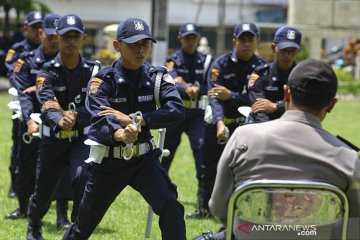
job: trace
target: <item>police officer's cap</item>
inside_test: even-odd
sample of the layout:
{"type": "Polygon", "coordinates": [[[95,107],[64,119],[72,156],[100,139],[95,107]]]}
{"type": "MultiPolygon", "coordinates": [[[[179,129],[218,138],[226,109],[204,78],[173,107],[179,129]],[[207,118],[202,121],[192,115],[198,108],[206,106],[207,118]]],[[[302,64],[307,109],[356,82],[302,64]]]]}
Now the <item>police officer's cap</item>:
{"type": "Polygon", "coordinates": [[[179,31],[179,35],[183,37],[188,35],[193,34],[199,36],[201,35],[199,27],[195,24],[191,23],[188,23],[184,24],[184,25],[180,27],[179,31]]]}
{"type": "Polygon", "coordinates": [[[84,33],[85,29],[85,28],[82,21],[80,17],[75,14],[68,14],[61,17],[60,18],[58,22],[57,31],[58,34],[62,35],[70,31],[76,31],[82,34],[84,33]]]}
{"type": "Polygon", "coordinates": [[[149,27],[145,21],[141,19],[137,18],[129,18],[120,22],[118,26],[117,31],[116,37],[118,41],[123,41],[130,44],[133,43],[137,42],[143,39],[149,39],[154,42],[156,42],[156,41],[151,35],[149,27]]]}
{"type": "Polygon", "coordinates": [[[46,35],[51,35],[56,33],[56,28],[58,24],[58,19],[59,21],[60,16],[56,14],[50,14],[46,15],[42,22],[42,26],[45,31],[46,35]]]}
{"type": "Polygon", "coordinates": [[[275,32],[274,41],[274,42],[280,50],[286,48],[291,47],[295,48],[300,49],[301,40],[302,36],[299,30],[295,28],[289,27],[281,27],[275,32]]]}
{"type": "Polygon", "coordinates": [[[333,69],[329,64],[319,60],[312,59],[308,59],[299,63],[291,72],[289,77],[288,84],[291,90],[299,91],[314,95],[335,97],[338,85],[337,77],[333,69]]]}
{"type": "Polygon", "coordinates": [[[28,13],[24,22],[24,24],[29,26],[37,23],[41,23],[43,19],[45,16],[46,15],[42,12],[38,11],[30,11],[32,12],[28,13]]]}
{"type": "Polygon", "coordinates": [[[241,23],[237,25],[236,25],[234,29],[234,38],[239,38],[242,34],[247,32],[252,34],[258,37],[260,36],[260,31],[257,26],[253,23],[241,23]]]}

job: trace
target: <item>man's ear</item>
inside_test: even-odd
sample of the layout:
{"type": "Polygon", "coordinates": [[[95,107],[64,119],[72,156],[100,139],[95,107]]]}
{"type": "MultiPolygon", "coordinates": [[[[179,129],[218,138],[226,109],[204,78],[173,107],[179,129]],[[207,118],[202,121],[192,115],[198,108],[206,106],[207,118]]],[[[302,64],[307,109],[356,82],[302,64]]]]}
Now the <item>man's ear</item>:
{"type": "Polygon", "coordinates": [[[181,39],[182,39],[181,35],[178,35],[177,38],[178,42],[181,43],[181,39]]]}
{"type": "Polygon", "coordinates": [[[288,85],[286,83],[283,87],[284,91],[284,100],[285,102],[289,102],[290,100],[290,94],[291,96],[290,91],[290,89],[288,85]]]}
{"type": "Polygon", "coordinates": [[[87,36],[87,34],[83,34],[83,41],[84,43],[87,39],[88,34],[87,36]]]}
{"type": "Polygon", "coordinates": [[[328,105],[326,109],[326,112],[329,113],[330,113],[338,101],[338,97],[337,99],[336,97],[332,99],[328,105]]]}
{"type": "Polygon", "coordinates": [[[276,48],[276,44],[275,43],[271,43],[271,45],[272,53],[275,54],[276,48]]]}
{"type": "Polygon", "coordinates": [[[120,45],[119,41],[115,39],[113,42],[113,46],[116,51],[119,52],[120,52],[120,45]]]}

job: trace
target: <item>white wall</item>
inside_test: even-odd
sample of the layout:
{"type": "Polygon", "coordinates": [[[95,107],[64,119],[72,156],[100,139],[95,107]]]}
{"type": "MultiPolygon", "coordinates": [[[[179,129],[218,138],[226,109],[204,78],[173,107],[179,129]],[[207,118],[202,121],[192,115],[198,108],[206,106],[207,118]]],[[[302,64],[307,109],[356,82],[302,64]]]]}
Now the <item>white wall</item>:
{"type": "Polygon", "coordinates": [[[129,1],[121,0],[39,0],[44,3],[55,13],[61,15],[69,13],[74,13],[80,16],[84,21],[87,25],[93,23],[97,23],[103,25],[107,25],[113,23],[119,23],[120,20],[130,17],[137,17],[141,18],[150,24],[151,18],[151,0],[133,0],[129,1]]]}

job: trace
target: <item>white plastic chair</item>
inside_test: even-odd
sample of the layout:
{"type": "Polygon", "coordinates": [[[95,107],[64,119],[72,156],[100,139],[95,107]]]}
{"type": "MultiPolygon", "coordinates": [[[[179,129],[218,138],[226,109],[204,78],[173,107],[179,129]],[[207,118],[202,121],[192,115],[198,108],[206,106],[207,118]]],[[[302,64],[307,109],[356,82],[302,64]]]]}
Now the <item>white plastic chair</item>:
{"type": "MultiPolygon", "coordinates": [[[[307,181],[267,180],[254,180],[244,183],[236,188],[230,199],[228,207],[228,222],[226,228],[228,233],[233,233],[237,239],[297,239],[301,240],[305,239],[335,239],[331,237],[336,227],[338,239],[346,240],[349,210],[349,206],[347,198],[343,191],[337,187],[328,183],[307,181]],[[265,231],[265,227],[272,229],[276,228],[276,231],[270,232],[265,231]],[[295,228],[291,230],[291,226],[299,226],[299,229],[295,228]],[[256,234],[260,234],[262,238],[256,238],[256,234]],[[318,233],[319,229],[323,237],[321,238],[318,233]],[[341,225],[341,234],[337,229],[341,225]],[[309,227],[306,231],[302,226],[309,227]]],[[[232,234],[227,234],[226,240],[231,240],[232,234]]]]}

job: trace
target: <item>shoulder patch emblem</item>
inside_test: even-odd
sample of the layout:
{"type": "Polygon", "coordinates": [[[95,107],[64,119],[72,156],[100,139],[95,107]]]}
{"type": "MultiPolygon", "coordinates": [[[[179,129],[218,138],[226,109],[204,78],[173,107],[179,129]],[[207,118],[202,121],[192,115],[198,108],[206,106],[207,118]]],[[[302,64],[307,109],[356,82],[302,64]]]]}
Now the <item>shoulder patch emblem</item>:
{"type": "Polygon", "coordinates": [[[37,92],[40,93],[42,92],[44,83],[45,83],[45,79],[46,81],[45,77],[37,77],[36,82],[36,84],[37,92]]]}
{"type": "Polygon", "coordinates": [[[24,60],[20,59],[18,59],[18,60],[13,71],[15,72],[13,73],[19,73],[24,63],[24,60]]]}
{"type": "Polygon", "coordinates": [[[99,88],[100,86],[103,82],[104,81],[98,78],[94,78],[90,80],[90,85],[88,91],[88,95],[90,96],[94,96],[98,95],[99,91],[99,88]]]}
{"type": "Polygon", "coordinates": [[[11,49],[9,49],[6,56],[5,61],[6,62],[12,61],[11,60],[12,58],[15,53],[15,50],[11,49]]]}
{"type": "Polygon", "coordinates": [[[216,81],[218,76],[219,76],[220,71],[218,69],[214,68],[212,68],[211,71],[211,82],[215,82],[216,81]]]}
{"type": "Polygon", "coordinates": [[[248,88],[251,89],[254,87],[256,80],[260,79],[259,78],[259,75],[255,73],[252,73],[249,80],[248,84],[248,88]]]}
{"type": "Polygon", "coordinates": [[[166,63],[166,68],[169,70],[167,71],[171,71],[173,68],[175,64],[173,61],[170,61],[166,63]]]}
{"type": "Polygon", "coordinates": [[[172,84],[175,85],[175,80],[174,79],[170,74],[166,73],[165,75],[164,73],[163,79],[167,82],[172,84]]]}

